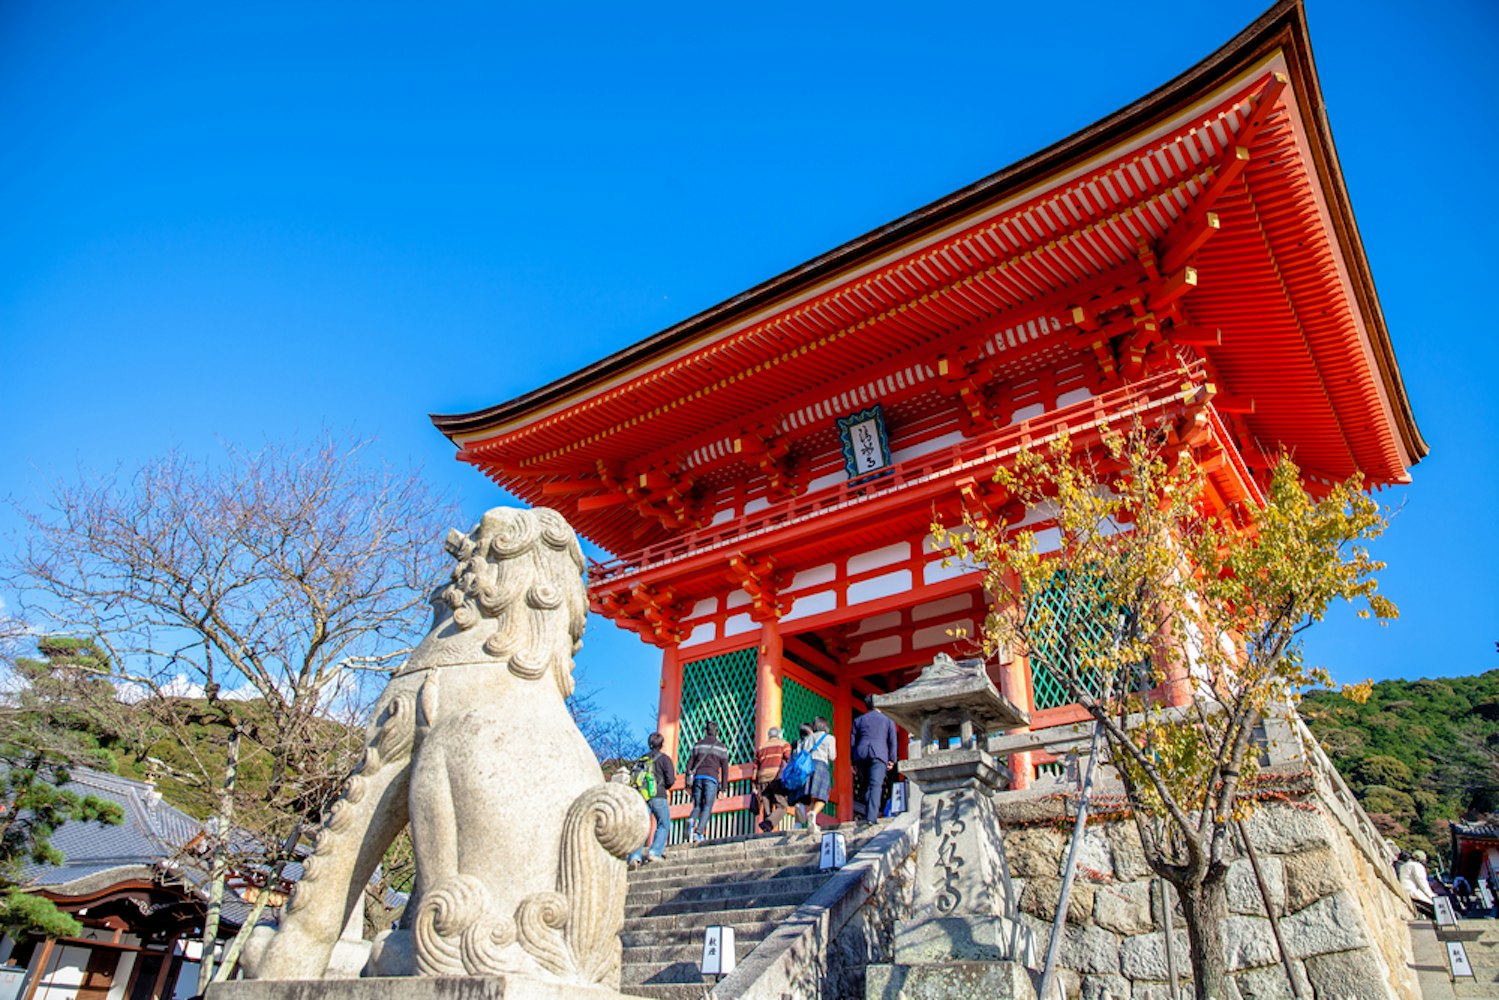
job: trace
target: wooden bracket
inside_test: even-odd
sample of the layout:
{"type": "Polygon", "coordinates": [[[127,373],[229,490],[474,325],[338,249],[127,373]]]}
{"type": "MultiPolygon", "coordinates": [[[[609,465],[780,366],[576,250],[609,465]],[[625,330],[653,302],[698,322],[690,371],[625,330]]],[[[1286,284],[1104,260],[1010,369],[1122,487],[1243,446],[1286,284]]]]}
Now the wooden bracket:
{"type": "Polygon", "coordinates": [[[758,622],[778,619],[790,611],[794,603],[793,599],[782,595],[781,591],[789,582],[789,575],[777,573],[774,558],[755,559],[742,551],[731,556],[729,562],[729,578],[750,596],[752,603],[751,619],[758,622]]]}
{"type": "Polygon", "coordinates": [[[631,588],[612,593],[595,595],[589,603],[593,611],[640,635],[646,641],[663,649],[680,642],[688,635],[683,622],[686,612],[685,604],[676,600],[674,591],[669,586],[655,587],[644,584],[638,584],[631,588]]]}

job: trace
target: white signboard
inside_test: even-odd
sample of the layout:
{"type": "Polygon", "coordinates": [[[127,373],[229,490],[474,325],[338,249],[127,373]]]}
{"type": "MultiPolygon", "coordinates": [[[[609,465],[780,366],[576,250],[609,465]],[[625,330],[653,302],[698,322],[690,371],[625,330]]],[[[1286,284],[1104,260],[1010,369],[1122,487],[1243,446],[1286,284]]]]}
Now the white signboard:
{"type": "Polygon", "coordinates": [[[1494,907],[1494,898],[1492,893],[1488,886],[1483,882],[1479,882],[1477,892],[1482,906],[1486,909],[1490,909],[1494,907]]]}
{"type": "Polygon", "coordinates": [[[1437,926],[1454,927],[1458,924],[1450,898],[1445,896],[1437,896],[1434,900],[1434,907],[1437,926]]]}
{"type": "Polygon", "coordinates": [[[1463,943],[1453,941],[1446,944],[1451,972],[1453,978],[1463,977],[1476,978],[1468,959],[1463,943]]]}
{"type": "Polygon", "coordinates": [[[889,810],[892,816],[904,814],[907,809],[907,784],[903,779],[892,786],[889,810]]]}
{"type": "Polygon", "coordinates": [[[703,976],[711,975],[718,976],[725,975],[733,971],[736,965],[734,931],[733,926],[720,926],[714,925],[706,928],[700,971],[703,976]]]}
{"type": "Polygon", "coordinates": [[[820,843],[820,853],[819,870],[839,869],[846,863],[846,845],[844,835],[837,832],[829,832],[822,835],[820,843]]]}

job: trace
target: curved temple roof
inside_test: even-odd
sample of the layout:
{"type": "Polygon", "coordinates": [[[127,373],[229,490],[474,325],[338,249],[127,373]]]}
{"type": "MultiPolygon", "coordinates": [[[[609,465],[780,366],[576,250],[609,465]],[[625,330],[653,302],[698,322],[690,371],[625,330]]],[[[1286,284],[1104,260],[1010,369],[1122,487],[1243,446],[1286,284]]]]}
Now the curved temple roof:
{"type": "MultiPolygon", "coordinates": [[[[469,460],[526,501],[549,503],[607,467],[680,467],[721,457],[749,427],[791,432],[828,413],[937,383],[958,362],[989,381],[1018,378],[1077,356],[1094,356],[1115,381],[1143,377],[1137,360],[1153,343],[1202,360],[1242,424],[1241,440],[1251,452],[1288,447],[1312,477],[1339,478],[1361,469],[1373,484],[1401,483],[1427,450],[1411,412],[1332,143],[1299,0],[1285,0],[1204,61],[1141,100],[1028,158],[541,389],[481,411],[431,418],[469,460]]],[[[617,550],[619,533],[579,524],[584,533],[617,550]]]]}

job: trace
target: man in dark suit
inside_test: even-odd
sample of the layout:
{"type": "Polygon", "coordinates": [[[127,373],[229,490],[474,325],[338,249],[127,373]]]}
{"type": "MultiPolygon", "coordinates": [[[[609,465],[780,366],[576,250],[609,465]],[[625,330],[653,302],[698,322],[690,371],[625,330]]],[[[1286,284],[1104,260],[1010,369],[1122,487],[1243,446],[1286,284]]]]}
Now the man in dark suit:
{"type": "Polygon", "coordinates": [[[874,695],[865,695],[864,702],[867,711],[853,722],[851,757],[859,784],[855,802],[855,816],[862,823],[871,823],[879,820],[886,774],[894,767],[897,755],[896,727],[888,717],[874,708],[874,695]]]}

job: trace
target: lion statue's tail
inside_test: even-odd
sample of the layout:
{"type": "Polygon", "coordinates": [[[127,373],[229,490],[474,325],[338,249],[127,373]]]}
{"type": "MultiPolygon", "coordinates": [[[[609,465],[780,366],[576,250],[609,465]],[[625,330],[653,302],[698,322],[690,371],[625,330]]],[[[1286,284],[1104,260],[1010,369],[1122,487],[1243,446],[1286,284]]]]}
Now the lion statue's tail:
{"type": "Polygon", "coordinates": [[[545,968],[560,976],[618,989],[622,948],[620,939],[627,888],[627,869],[618,862],[645,842],[649,829],[649,815],[638,793],[623,784],[606,783],[582,793],[569,808],[564,824],[560,867],[556,893],[538,893],[523,900],[515,914],[517,937],[524,948],[545,968]]]}

